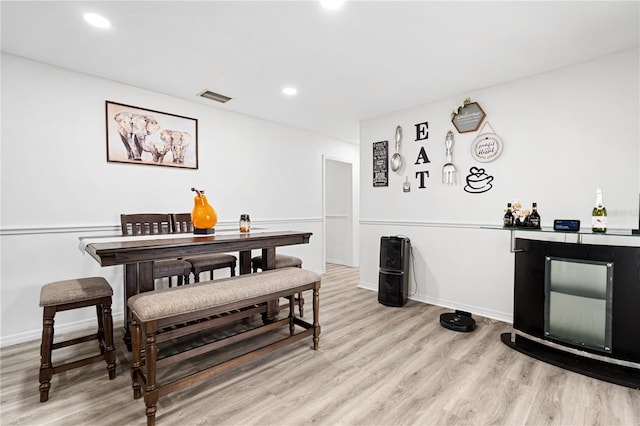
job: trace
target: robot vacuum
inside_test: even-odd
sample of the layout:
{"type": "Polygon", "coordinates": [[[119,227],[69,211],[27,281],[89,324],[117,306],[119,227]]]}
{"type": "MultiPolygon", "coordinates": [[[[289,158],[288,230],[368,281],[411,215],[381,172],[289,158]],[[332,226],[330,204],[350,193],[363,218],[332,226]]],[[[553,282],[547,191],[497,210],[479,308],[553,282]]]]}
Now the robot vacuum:
{"type": "Polygon", "coordinates": [[[457,310],[452,313],[445,313],[440,315],[440,322],[442,326],[448,329],[461,332],[469,332],[474,330],[476,326],[476,322],[472,317],[471,313],[457,310]]]}

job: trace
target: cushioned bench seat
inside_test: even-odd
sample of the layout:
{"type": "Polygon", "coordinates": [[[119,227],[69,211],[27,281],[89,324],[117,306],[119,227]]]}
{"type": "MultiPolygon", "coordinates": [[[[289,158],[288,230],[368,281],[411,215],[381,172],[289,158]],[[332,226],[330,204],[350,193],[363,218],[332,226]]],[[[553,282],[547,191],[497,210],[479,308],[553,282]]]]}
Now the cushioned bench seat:
{"type": "Polygon", "coordinates": [[[259,274],[248,274],[173,288],[167,288],[139,294],[130,298],[128,304],[132,314],[132,385],[135,398],[140,398],[142,390],[144,395],[148,425],[154,425],[157,400],[161,396],[216,375],[309,336],[313,336],[313,349],[317,351],[320,331],[319,318],[319,298],[320,276],[314,272],[298,268],[284,268],[267,271],[259,274]],[[267,303],[282,297],[288,298],[290,306],[288,317],[263,324],[234,336],[183,352],[159,359],[159,343],[225,324],[257,314],[262,314],[264,319],[267,312],[267,303]],[[156,370],[232,344],[283,327],[289,327],[288,336],[244,354],[165,384],[156,384],[156,370]],[[296,316],[293,307],[295,294],[307,290],[313,290],[313,324],[309,323],[296,316]],[[177,325],[168,331],[161,330],[177,325]],[[304,330],[297,332],[296,326],[304,330]]]}

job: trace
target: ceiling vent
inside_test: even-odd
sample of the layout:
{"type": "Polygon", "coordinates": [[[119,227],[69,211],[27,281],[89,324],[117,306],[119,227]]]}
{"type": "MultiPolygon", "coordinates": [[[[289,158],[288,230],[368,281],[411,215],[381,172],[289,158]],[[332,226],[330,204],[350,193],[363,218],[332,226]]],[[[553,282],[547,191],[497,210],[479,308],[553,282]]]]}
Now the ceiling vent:
{"type": "Polygon", "coordinates": [[[233,98],[231,98],[214,92],[207,90],[205,90],[199,94],[199,96],[216,101],[221,103],[225,103],[230,100],[233,98]]]}

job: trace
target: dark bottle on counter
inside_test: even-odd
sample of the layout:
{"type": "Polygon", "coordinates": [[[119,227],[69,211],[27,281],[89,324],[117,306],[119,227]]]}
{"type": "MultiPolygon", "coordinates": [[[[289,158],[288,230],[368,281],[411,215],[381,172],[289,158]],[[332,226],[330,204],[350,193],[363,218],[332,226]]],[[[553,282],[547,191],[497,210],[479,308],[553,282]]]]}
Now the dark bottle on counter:
{"type": "Polygon", "coordinates": [[[529,219],[530,227],[540,229],[541,225],[541,218],[537,210],[537,204],[535,201],[532,205],[532,211],[529,217],[529,219]]]}
{"type": "Polygon", "coordinates": [[[514,225],[514,217],[511,208],[511,203],[507,203],[507,210],[503,218],[503,226],[506,227],[513,227],[514,225]]]}

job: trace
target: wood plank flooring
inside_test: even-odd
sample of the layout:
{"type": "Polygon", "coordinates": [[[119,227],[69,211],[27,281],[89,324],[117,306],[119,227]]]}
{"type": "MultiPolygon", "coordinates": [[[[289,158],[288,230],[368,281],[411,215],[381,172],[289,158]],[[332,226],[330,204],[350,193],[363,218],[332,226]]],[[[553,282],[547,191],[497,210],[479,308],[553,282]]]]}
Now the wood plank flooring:
{"type": "MultiPolygon", "coordinates": [[[[475,316],[479,328],[470,333],[460,333],[441,328],[438,315],[449,310],[412,301],[402,308],[387,307],[377,303],[377,293],[358,288],[358,269],[328,264],[320,292],[320,320],[322,328],[319,351],[311,350],[311,339],[307,339],[233,371],[160,399],[157,416],[158,425],[614,425],[640,425],[640,391],[602,382],[537,361],[510,349],[500,342],[499,334],[511,330],[508,324],[475,316]]],[[[129,375],[130,356],[121,340],[121,326],[116,326],[117,378],[109,382],[105,364],[99,363],[53,376],[49,402],[40,404],[38,390],[39,341],[0,349],[1,425],[146,425],[143,400],[133,400],[129,375]]],[[[305,317],[311,316],[311,298],[308,294],[305,317]]],[[[77,348],[59,356],[84,354],[77,348]]]]}

